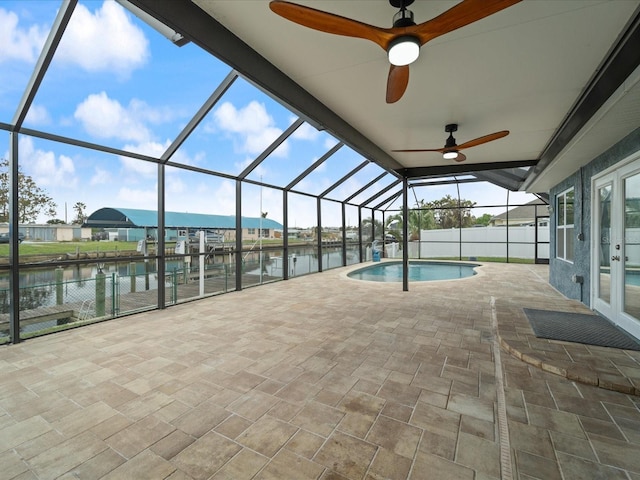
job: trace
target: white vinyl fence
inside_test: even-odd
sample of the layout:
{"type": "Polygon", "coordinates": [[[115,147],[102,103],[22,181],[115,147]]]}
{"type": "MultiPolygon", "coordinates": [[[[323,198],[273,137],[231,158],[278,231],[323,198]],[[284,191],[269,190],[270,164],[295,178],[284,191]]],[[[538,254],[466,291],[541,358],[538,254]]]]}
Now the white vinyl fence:
{"type": "MultiPolygon", "coordinates": [[[[445,257],[507,257],[531,259],[536,258],[536,229],[533,225],[528,226],[506,227],[478,227],[458,229],[438,230],[421,230],[419,256],[432,258],[445,257]]],[[[538,227],[538,258],[549,258],[549,226],[538,227]]]]}

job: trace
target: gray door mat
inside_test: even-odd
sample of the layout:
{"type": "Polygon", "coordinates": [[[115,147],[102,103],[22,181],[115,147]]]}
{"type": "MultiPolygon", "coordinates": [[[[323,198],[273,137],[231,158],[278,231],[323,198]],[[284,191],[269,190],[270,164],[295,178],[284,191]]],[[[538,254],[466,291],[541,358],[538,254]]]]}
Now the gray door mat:
{"type": "Polygon", "coordinates": [[[599,315],[543,310],[523,308],[536,337],[541,338],[600,346],[629,350],[640,351],[640,342],[632,336],[612,323],[607,319],[599,315]]]}

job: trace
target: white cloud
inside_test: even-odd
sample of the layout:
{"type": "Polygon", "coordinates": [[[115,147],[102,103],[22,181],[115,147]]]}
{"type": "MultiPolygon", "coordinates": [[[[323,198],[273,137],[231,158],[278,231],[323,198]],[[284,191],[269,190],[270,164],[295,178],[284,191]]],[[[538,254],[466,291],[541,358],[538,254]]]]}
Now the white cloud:
{"type": "MultiPolygon", "coordinates": [[[[235,168],[238,172],[243,172],[254,160],[254,158],[248,157],[243,160],[234,164],[235,168]]],[[[264,177],[268,176],[268,170],[261,164],[260,164],[252,170],[252,175],[255,176],[264,177]]]]}
{"type": "Polygon", "coordinates": [[[20,163],[25,166],[25,173],[31,176],[38,186],[42,187],[51,186],[56,187],[75,188],[77,184],[78,180],[75,174],[75,169],[73,161],[69,156],[62,155],[56,158],[55,152],[36,149],[30,137],[22,137],[19,146],[20,163]]]}
{"type": "Polygon", "coordinates": [[[311,140],[309,141],[315,140],[319,136],[320,132],[309,124],[304,122],[291,136],[290,138],[301,140],[311,140]]]}
{"type": "Polygon", "coordinates": [[[123,8],[114,1],[105,1],[99,9],[92,13],[84,4],[77,5],[64,35],[57,53],[57,58],[65,62],[78,65],[86,71],[95,72],[105,71],[114,72],[118,75],[126,78],[134,69],[143,65],[149,57],[149,43],[142,30],[132,22],[123,8]]]}
{"type": "Polygon", "coordinates": [[[328,163],[326,162],[322,162],[314,171],[314,172],[319,173],[323,173],[327,171],[327,167],[328,163]]]}
{"type": "Polygon", "coordinates": [[[97,185],[102,185],[111,183],[113,180],[112,174],[108,171],[102,168],[96,167],[93,175],[90,180],[90,185],[94,186],[97,185]]]}
{"type": "Polygon", "coordinates": [[[156,164],[126,157],[120,157],[124,168],[123,176],[122,180],[125,181],[136,182],[139,176],[150,178],[157,176],[157,166],[156,164]]]}
{"type": "Polygon", "coordinates": [[[136,208],[153,210],[157,210],[157,189],[155,188],[146,190],[142,189],[134,189],[126,187],[121,187],[118,192],[116,197],[119,202],[120,200],[122,205],[126,205],[132,208],[136,208]]]}
{"type": "Polygon", "coordinates": [[[47,109],[43,106],[35,104],[32,104],[27,114],[26,119],[26,123],[34,125],[47,125],[51,123],[51,118],[47,109]]]}
{"type": "Polygon", "coordinates": [[[150,141],[143,142],[136,144],[129,144],[125,145],[123,149],[130,152],[146,155],[151,157],[158,158],[163,154],[170,145],[170,141],[168,140],[163,144],[158,142],[150,141]]]}
{"type": "Polygon", "coordinates": [[[334,146],[338,143],[338,140],[333,137],[327,137],[325,140],[324,145],[327,150],[331,149],[334,146]]]}
{"type": "Polygon", "coordinates": [[[329,197],[333,198],[342,199],[346,198],[350,196],[364,186],[359,180],[352,177],[350,178],[336,189],[329,194],[329,197]]]}
{"type": "MultiPolygon", "coordinates": [[[[150,157],[159,159],[171,144],[171,140],[166,140],[164,143],[149,141],[136,144],[128,144],[123,147],[123,150],[135,153],[146,155],[150,157]]],[[[135,159],[129,157],[121,156],[120,159],[122,164],[126,171],[136,173],[148,177],[155,177],[157,174],[157,165],[156,163],[135,159]]],[[[204,152],[197,153],[193,158],[184,151],[179,150],[172,156],[171,161],[185,165],[195,165],[201,162],[204,157],[204,152]]]]}
{"type": "Polygon", "coordinates": [[[191,165],[193,166],[201,164],[206,157],[205,152],[201,151],[196,153],[193,157],[189,155],[184,151],[179,149],[180,150],[176,151],[170,159],[170,161],[184,165],[191,165]]]}
{"type": "Polygon", "coordinates": [[[169,175],[166,179],[166,192],[169,196],[179,194],[185,193],[189,191],[187,184],[183,180],[179,178],[174,175],[169,175]]]}
{"type": "Polygon", "coordinates": [[[216,207],[215,213],[222,215],[235,215],[235,197],[236,187],[234,182],[230,180],[224,180],[217,189],[216,189],[212,198],[216,199],[216,207]]]}
{"type": "Polygon", "coordinates": [[[0,62],[11,60],[15,60],[33,63],[35,62],[42,48],[47,36],[48,29],[35,25],[30,26],[27,30],[18,26],[19,20],[18,16],[13,12],[0,8],[0,62]]]}
{"type": "MultiPolygon", "coordinates": [[[[228,134],[233,138],[236,152],[256,155],[262,152],[280,136],[283,131],[275,126],[275,121],[268,113],[264,105],[256,101],[252,101],[243,108],[239,109],[229,102],[224,102],[214,113],[215,126],[220,130],[228,134]]],[[[286,140],[271,155],[282,157],[287,157],[289,149],[286,140]]]]}
{"type": "Polygon", "coordinates": [[[146,124],[147,122],[158,123],[169,119],[170,114],[151,107],[145,103],[136,99],[131,100],[128,106],[124,106],[116,100],[110,99],[105,91],[90,95],[81,103],[77,107],[74,113],[74,118],[80,122],[85,130],[92,135],[99,138],[114,138],[127,141],[145,142],[151,140],[152,134],[146,124]]]}
{"type": "Polygon", "coordinates": [[[77,107],[74,113],[74,118],[81,122],[85,130],[89,133],[100,138],[117,138],[128,140],[144,141],[150,137],[150,133],[144,124],[132,116],[118,101],[110,99],[104,91],[98,94],[91,94],[77,107]]]}

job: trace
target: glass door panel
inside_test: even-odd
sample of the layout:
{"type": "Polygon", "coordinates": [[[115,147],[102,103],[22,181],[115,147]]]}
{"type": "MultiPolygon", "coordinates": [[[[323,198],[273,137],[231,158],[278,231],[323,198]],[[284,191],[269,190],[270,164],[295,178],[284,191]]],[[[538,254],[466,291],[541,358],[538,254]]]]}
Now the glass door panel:
{"type": "Polygon", "coordinates": [[[623,251],[624,257],[621,258],[624,268],[624,312],[630,315],[636,319],[640,319],[640,173],[636,173],[624,179],[624,234],[623,251]]]}
{"type": "Polygon", "coordinates": [[[597,188],[599,235],[598,234],[599,242],[598,269],[599,273],[598,280],[598,298],[607,304],[611,304],[611,272],[610,255],[611,251],[610,247],[611,243],[611,209],[612,187],[611,183],[597,188]]]}
{"type": "Polygon", "coordinates": [[[593,210],[594,216],[592,264],[593,308],[620,327],[640,339],[640,160],[636,160],[594,180],[594,199],[593,210]]]}

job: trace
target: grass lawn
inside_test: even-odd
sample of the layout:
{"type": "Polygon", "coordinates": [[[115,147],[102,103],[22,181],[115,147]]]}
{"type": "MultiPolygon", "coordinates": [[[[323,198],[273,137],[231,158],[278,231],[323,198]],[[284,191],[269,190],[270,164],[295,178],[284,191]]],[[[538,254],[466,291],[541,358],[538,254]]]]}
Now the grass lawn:
{"type": "MultiPolygon", "coordinates": [[[[77,250],[81,253],[92,252],[135,251],[137,246],[137,242],[102,242],[98,241],[76,242],[31,242],[27,241],[19,244],[19,251],[20,255],[50,255],[68,253],[76,253],[77,250]]],[[[0,256],[9,256],[9,244],[0,244],[0,256]]]]}
{"type": "MultiPolygon", "coordinates": [[[[76,242],[35,242],[25,241],[19,245],[19,251],[20,255],[52,255],[69,253],[69,254],[93,252],[136,251],[137,246],[137,242],[90,241],[76,242]]],[[[262,239],[263,248],[282,245],[282,239],[262,239]]],[[[9,244],[0,244],[0,257],[9,255],[9,244]]],[[[257,248],[258,244],[254,241],[245,241],[243,246],[257,248]]],[[[170,248],[174,247],[175,242],[167,242],[166,246],[170,248]]],[[[236,245],[232,242],[226,242],[225,245],[236,245]]]]}
{"type": "MultiPolygon", "coordinates": [[[[431,260],[438,260],[471,261],[501,263],[507,263],[507,257],[484,257],[478,256],[473,260],[469,260],[469,257],[464,257],[461,259],[458,257],[449,257],[435,258],[431,260]]],[[[530,259],[511,257],[508,260],[509,263],[515,263],[534,264],[535,260],[534,259],[530,259]]]]}

